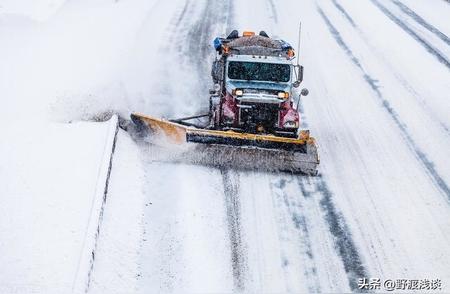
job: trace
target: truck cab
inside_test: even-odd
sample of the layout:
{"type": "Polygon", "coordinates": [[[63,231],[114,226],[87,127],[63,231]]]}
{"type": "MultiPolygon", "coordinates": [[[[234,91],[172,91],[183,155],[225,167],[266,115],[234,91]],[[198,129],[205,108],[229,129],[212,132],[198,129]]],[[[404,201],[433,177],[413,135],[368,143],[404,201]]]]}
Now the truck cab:
{"type": "Polygon", "coordinates": [[[248,133],[266,133],[289,137],[297,137],[298,130],[300,123],[300,115],[294,106],[293,93],[293,88],[299,86],[302,76],[303,68],[293,64],[294,51],[290,45],[284,41],[271,39],[262,31],[259,36],[247,31],[240,37],[235,30],[226,39],[216,38],[214,45],[218,53],[216,59],[213,64],[212,73],[215,89],[210,99],[210,111],[212,127],[216,129],[240,131],[248,133]]]}

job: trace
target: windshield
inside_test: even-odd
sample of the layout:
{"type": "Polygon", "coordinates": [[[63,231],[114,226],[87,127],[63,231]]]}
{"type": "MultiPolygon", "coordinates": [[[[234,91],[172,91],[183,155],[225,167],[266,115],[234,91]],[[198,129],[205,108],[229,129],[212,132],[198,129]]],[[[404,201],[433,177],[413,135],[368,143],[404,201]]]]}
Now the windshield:
{"type": "Polygon", "coordinates": [[[259,63],[257,62],[244,62],[230,61],[228,65],[228,76],[230,79],[245,80],[267,81],[276,82],[288,82],[290,79],[290,65],[288,64],[259,63]]]}

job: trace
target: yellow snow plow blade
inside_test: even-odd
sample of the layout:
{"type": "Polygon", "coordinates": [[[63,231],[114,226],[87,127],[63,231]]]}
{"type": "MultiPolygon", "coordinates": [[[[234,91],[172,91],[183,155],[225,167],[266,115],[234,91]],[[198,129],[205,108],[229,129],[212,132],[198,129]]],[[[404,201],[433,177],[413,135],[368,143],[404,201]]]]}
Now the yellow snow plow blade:
{"type": "Polygon", "coordinates": [[[308,130],[300,131],[299,138],[290,138],[264,134],[258,134],[242,133],[234,131],[227,131],[203,129],[187,126],[174,122],[162,119],[159,119],[134,112],[131,116],[132,121],[137,125],[146,126],[151,132],[157,136],[163,135],[171,142],[177,144],[181,144],[189,142],[194,143],[198,143],[207,146],[220,146],[211,153],[210,151],[207,156],[204,148],[197,156],[204,154],[197,161],[205,161],[205,157],[210,157],[214,160],[214,165],[223,165],[227,166],[231,161],[236,160],[238,165],[245,168],[262,167],[266,167],[272,170],[282,170],[316,175],[319,162],[316,144],[314,138],[310,137],[308,130]]]}

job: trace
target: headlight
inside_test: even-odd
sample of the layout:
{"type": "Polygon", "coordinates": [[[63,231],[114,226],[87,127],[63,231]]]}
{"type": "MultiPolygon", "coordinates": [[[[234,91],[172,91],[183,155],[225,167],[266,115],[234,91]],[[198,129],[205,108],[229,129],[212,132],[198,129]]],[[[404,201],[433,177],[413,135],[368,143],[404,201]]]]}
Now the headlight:
{"type": "Polygon", "coordinates": [[[284,123],[284,127],[287,128],[298,128],[298,122],[292,121],[288,121],[284,123]]]}
{"type": "Polygon", "coordinates": [[[278,98],[282,99],[286,99],[289,98],[289,93],[287,92],[279,92],[278,94],[278,98]]]}
{"type": "Polygon", "coordinates": [[[235,91],[235,95],[238,96],[242,96],[243,94],[243,90],[238,89],[236,90],[235,91]]]}

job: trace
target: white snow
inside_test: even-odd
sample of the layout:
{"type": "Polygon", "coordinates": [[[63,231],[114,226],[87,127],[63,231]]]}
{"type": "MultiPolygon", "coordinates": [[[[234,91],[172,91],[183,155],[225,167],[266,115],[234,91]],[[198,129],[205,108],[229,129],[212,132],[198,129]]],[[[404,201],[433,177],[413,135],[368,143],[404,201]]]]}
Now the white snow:
{"type": "MultiPolygon", "coordinates": [[[[269,1],[145,0],[0,1],[0,252],[0,293],[55,293],[82,292],[87,279],[90,293],[219,292],[353,292],[359,275],[385,279],[441,279],[443,292],[450,290],[450,193],[450,139],[449,68],[442,59],[450,60],[448,45],[389,0],[269,1]],[[98,240],[92,246],[92,211],[99,189],[99,173],[104,167],[110,124],[90,121],[105,119],[115,112],[126,118],[133,111],[168,117],[188,115],[207,110],[210,64],[214,56],[211,44],[214,37],[234,30],[264,30],[297,46],[298,23],[302,21],[301,63],[306,67],[303,86],[309,88],[310,96],[302,98],[304,124],[318,141],[321,160],[319,177],[311,178],[279,173],[248,172],[157,162],[145,144],[135,141],[125,130],[119,132],[98,240]],[[375,4],[383,5],[425,43],[420,42],[383,13],[375,4]],[[95,260],[90,271],[86,254],[95,246],[95,260]],[[427,44],[441,53],[441,61],[426,48],[427,44]]],[[[448,37],[449,4],[445,1],[401,1],[448,37]]]]}
{"type": "Polygon", "coordinates": [[[103,223],[107,224],[102,229],[96,252],[97,253],[93,273],[94,278],[91,282],[91,291],[101,293],[122,293],[133,292],[138,288],[137,281],[141,265],[139,257],[143,241],[142,237],[144,232],[143,221],[143,214],[150,204],[144,196],[144,188],[142,184],[145,180],[145,176],[142,171],[142,164],[138,149],[132,140],[121,130],[118,135],[113,164],[113,171],[111,175],[108,195],[103,217],[103,223]]]}
{"type": "Polygon", "coordinates": [[[10,123],[10,127],[2,130],[0,169],[1,186],[0,199],[0,245],[1,283],[0,292],[5,293],[59,293],[71,291],[80,259],[96,185],[102,185],[98,178],[103,155],[108,127],[106,123],[46,124],[44,129],[36,129],[32,126],[20,128],[10,123]]]}
{"type": "Polygon", "coordinates": [[[106,151],[111,143],[107,141],[110,132],[108,123],[67,122],[91,117],[95,114],[104,112],[112,109],[111,102],[118,96],[106,97],[98,94],[99,89],[106,95],[112,62],[125,49],[116,45],[125,39],[117,40],[118,35],[126,38],[128,24],[132,27],[137,23],[128,20],[125,24],[117,21],[117,15],[129,6],[100,1],[91,6],[92,10],[87,10],[79,3],[67,3],[44,21],[37,23],[26,18],[46,10],[48,3],[2,3],[0,18],[1,25],[0,30],[0,89],[2,106],[0,110],[1,139],[0,148],[0,208],[0,251],[2,268],[0,272],[0,293],[66,293],[83,286],[88,270],[86,266],[92,233],[88,228],[98,222],[98,217],[90,222],[93,206],[104,184],[103,171],[106,151]],[[113,23],[124,30],[102,35],[92,24],[103,23],[103,30],[113,23]],[[115,48],[109,54],[105,54],[106,48],[115,48]],[[84,19],[84,25],[80,25],[79,19],[84,19]]]}
{"type": "Polygon", "coordinates": [[[65,4],[66,0],[39,0],[35,1],[23,0],[3,0],[0,4],[0,14],[6,14],[20,16],[29,18],[36,21],[44,21],[46,20],[56,13],[59,8],[65,4]]]}

